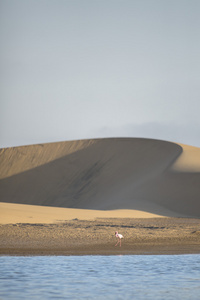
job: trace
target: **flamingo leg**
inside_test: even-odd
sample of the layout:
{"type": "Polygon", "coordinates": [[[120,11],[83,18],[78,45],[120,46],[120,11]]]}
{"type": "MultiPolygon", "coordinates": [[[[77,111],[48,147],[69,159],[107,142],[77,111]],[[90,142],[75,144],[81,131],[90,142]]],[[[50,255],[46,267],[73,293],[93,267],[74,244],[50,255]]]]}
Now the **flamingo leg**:
{"type": "Polygon", "coordinates": [[[118,240],[115,246],[117,246],[120,241],[121,243],[121,241],[118,237],[118,240]]]}
{"type": "Polygon", "coordinates": [[[115,247],[119,244],[119,240],[118,238],[117,243],[115,246],[115,247]]]}

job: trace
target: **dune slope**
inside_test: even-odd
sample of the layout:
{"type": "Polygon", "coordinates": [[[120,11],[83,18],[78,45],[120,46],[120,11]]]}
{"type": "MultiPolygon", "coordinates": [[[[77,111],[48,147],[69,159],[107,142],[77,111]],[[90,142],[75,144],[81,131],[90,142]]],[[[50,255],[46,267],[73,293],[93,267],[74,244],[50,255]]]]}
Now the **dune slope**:
{"type": "Polygon", "coordinates": [[[192,168],[181,170],[180,165],[176,169],[176,160],[181,157],[184,148],[177,144],[163,141],[147,139],[125,138],[120,139],[114,138],[112,139],[103,139],[65,142],[1,149],[0,158],[0,198],[1,202],[15,203],[61,207],[102,210],[123,209],[131,209],[142,210],[147,212],[168,215],[173,213],[196,217],[200,217],[200,170],[192,168]]]}

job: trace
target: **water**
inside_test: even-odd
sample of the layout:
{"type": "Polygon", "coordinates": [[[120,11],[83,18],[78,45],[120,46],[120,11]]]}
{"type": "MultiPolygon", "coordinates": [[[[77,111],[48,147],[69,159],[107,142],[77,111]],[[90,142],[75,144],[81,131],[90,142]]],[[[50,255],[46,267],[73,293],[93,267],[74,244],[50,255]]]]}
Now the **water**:
{"type": "Polygon", "coordinates": [[[28,299],[98,299],[150,299],[154,300],[159,299],[200,299],[200,255],[157,255],[153,256],[137,255],[123,256],[54,256],[14,257],[4,256],[0,257],[0,300],[9,299],[19,300],[28,299]]]}

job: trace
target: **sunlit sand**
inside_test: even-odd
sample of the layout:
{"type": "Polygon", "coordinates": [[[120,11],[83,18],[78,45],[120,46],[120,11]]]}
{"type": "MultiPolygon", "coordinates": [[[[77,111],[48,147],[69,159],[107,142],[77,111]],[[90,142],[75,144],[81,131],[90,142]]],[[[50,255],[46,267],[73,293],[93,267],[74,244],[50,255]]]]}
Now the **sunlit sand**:
{"type": "Polygon", "coordinates": [[[141,211],[131,210],[119,210],[103,211],[97,210],[77,209],[65,208],[49,207],[29,205],[16,204],[4,203],[0,202],[0,223],[3,224],[26,223],[33,223],[31,224],[39,223],[43,223],[48,224],[62,222],[69,220],[79,219],[82,220],[94,220],[98,218],[149,218],[162,217],[162,216],[141,211]]]}
{"type": "Polygon", "coordinates": [[[8,148],[0,150],[0,220],[1,228],[0,253],[14,254],[18,253],[31,254],[51,253],[74,254],[87,254],[92,250],[94,254],[109,254],[113,253],[112,245],[115,231],[119,230],[124,236],[121,251],[128,254],[143,251],[151,251],[153,246],[161,253],[171,249],[173,253],[196,253],[200,244],[199,234],[200,200],[200,148],[157,140],[141,139],[97,139],[8,148]],[[82,235],[83,230],[86,235],[86,240],[82,235]],[[70,239],[65,240],[68,234],[70,239]]]}

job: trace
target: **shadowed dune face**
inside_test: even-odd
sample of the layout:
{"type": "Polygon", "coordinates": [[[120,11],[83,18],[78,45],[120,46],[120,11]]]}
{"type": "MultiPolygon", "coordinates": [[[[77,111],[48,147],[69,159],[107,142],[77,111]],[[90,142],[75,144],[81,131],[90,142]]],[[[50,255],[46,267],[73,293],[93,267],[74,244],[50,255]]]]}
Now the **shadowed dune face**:
{"type": "Polygon", "coordinates": [[[1,149],[1,163],[0,198],[2,202],[27,204],[74,208],[106,210],[111,209],[136,209],[161,214],[167,215],[167,210],[181,214],[200,217],[200,190],[199,186],[200,178],[200,173],[181,173],[173,170],[172,165],[182,152],[181,146],[168,142],[146,139],[126,139],[105,139],[68,142],[13,148],[1,149]]]}
{"type": "Polygon", "coordinates": [[[27,171],[62,157],[76,152],[86,148],[95,143],[95,140],[77,140],[79,141],[67,142],[63,142],[42,144],[27,146],[16,147],[6,148],[0,149],[0,164],[1,168],[0,173],[0,179],[1,179],[27,171]]]}

